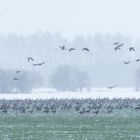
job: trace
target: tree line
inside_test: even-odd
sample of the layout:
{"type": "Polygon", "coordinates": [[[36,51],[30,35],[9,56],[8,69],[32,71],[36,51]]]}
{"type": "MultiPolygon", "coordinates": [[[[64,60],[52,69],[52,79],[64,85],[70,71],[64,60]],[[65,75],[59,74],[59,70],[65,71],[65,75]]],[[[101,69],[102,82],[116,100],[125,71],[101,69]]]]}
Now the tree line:
{"type": "Polygon", "coordinates": [[[0,92],[3,93],[26,93],[31,92],[33,88],[37,88],[41,86],[42,82],[42,79],[37,72],[29,71],[27,71],[25,70],[17,74],[15,71],[16,70],[4,70],[0,69],[0,92]]]}

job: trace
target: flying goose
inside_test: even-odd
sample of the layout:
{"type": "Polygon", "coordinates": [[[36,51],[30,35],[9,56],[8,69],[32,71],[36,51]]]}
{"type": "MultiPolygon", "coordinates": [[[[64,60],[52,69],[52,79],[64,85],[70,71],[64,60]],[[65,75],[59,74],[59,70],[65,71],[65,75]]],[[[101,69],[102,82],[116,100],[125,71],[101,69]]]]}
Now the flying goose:
{"type": "Polygon", "coordinates": [[[115,51],[120,50],[120,47],[118,46],[116,47],[114,47],[114,49],[115,51]]]}
{"type": "Polygon", "coordinates": [[[129,61],[123,61],[124,64],[129,64],[131,62],[129,61]]]}
{"type": "Polygon", "coordinates": [[[114,86],[110,86],[107,88],[112,89],[116,87],[118,86],[116,85],[112,85],[114,86]]]}
{"type": "Polygon", "coordinates": [[[17,70],[16,73],[20,73],[22,71],[17,70]]]}
{"type": "Polygon", "coordinates": [[[117,44],[118,47],[120,47],[124,45],[124,43],[120,43],[122,44],[117,44]]]}
{"type": "Polygon", "coordinates": [[[13,78],[14,81],[15,79],[15,81],[19,79],[17,78],[13,78]]]}
{"type": "Polygon", "coordinates": [[[31,57],[28,57],[28,62],[33,61],[35,60],[31,57]]]}
{"type": "Polygon", "coordinates": [[[140,60],[140,59],[137,59],[136,62],[139,62],[140,60]]]}
{"type": "Polygon", "coordinates": [[[85,51],[89,52],[90,50],[87,48],[82,48],[83,51],[85,51]]]}
{"type": "Polygon", "coordinates": [[[74,48],[70,48],[69,50],[70,52],[77,49],[74,48]]]}
{"type": "Polygon", "coordinates": [[[62,49],[60,50],[66,50],[65,46],[60,46],[58,47],[62,49]]]}
{"type": "Polygon", "coordinates": [[[119,43],[120,42],[116,42],[112,45],[118,45],[119,43]]]}
{"type": "Polygon", "coordinates": [[[46,63],[44,62],[40,63],[33,64],[33,66],[40,66],[46,63]]]}
{"type": "Polygon", "coordinates": [[[135,51],[134,47],[130,47],[129,50],[131,51],[135,51]]]}

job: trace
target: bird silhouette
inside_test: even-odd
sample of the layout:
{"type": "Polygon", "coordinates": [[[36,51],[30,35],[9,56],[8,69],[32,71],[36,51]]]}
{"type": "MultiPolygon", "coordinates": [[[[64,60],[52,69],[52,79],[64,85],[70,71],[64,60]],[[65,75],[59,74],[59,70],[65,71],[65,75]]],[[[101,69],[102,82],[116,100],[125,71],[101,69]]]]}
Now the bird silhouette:
{"type": "Polygon", "coordinates": [[[110,86],[107,88],[112,89],[116,87],[118,86],[116,85],[112,85],[114,86],[110,86]]]}
{"type": "Polygon", "coordinates": [[[114,48],[115,51],[122,49],[120,48],[125,44],[123,43],[119,44],[119,42],[116,42],[113,44],[117,46],[115,47],[114,48]]]}
{"type": "Polygon", "coordinates": [[[40,66],[46,63],[44,62],[40,63],[33,64],[33,66],[40,66]]]}
{"type": "Polygon", "coordinates": [[[119,47],[121,47],[125,44],[123,43],[119,44],[116,45],[119,47]]]}
{"type": "Polygon", "coordinates": [[[16,73],[20,73],[22,71],[17,70],[16,73]]]}
{"type": "Polygon", "coordinates": [[[129,50],[131,51],[135,51],[134,47],[130,47],[129,50]]]}
{"type": "Polygon", "coordinates": [[[87,52],[91,51],[87,48],[82,48],[83,51],[89,51],[87,52]]]}
{"type": "Polygon", "coordinates": [[[123,61],[124,64],[129,64],[131,62],[129,61],[123,61]]]}
{"type": "Polygon", "coordinates": [[[35,60],[31,57],[28,57],[28,62],[33,61],[35,60]]]}
{"type": "Polygon", "coordinates": [[[46,63],[44,62],[37,64],[40,66],[46,63]]]}
{"type": "Polygon", "coordinates": [[[15,79],[15,81],[19,79],[17,78],[13,78],[14,81],[15,79]]]}
{"type": "Polygon", "coordinates": [[[114,49],[115,51],[120,50],[120,47],[118,46],[116,47],[114,47],[114,49]]]}
{"type": "Polygon", "coordinates": [[[139,62],[140,60],[140,59],[136,59],[136,62],[139,62]]]}
{"type": "Polygon", "coordinates": [[[69,50],[70,52],[77,49],[74,48],[70,48],[69,50]]]}
{"type": "Polygon", "coordinates": [[[60,50],[66,50],[66,47],[64,46],[60,46],[58,47],[62,49],[60,50]]]}
{"type": "Polygon", "coordinates": [[[118,45],[119,43],[120,42],[116,42],[112,45],[118,45]]]}

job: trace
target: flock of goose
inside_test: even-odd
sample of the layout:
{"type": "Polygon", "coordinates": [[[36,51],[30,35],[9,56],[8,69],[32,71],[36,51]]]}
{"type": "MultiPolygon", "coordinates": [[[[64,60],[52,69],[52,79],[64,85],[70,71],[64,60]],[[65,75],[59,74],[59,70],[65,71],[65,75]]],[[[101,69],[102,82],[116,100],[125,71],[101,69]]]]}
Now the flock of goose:
{"type": "MultiPolygon", "coordinates": [[[[114,50],[116,51],[121,50],[122,46],[124,46],[124,43],[116,42],[112,45],[115,45],[114,50]]],[[[136,51],[134,47],[130,47],[128,48],[131,53],[132,51],[135,52],[136,51]]],[[[123,63],[127,65],[128,63],[129,65],[131,61],[123,61],[123,63]]],[[[135,62],[139,62],[140,60],[140,58],[139,58],[135,60],[137,61],[135,62]]]]}
{"type": "MultiPolygon", "coordinates": [[[[58,46],[62,49],[60,50],[66,50],[68,49],[64,46],[58,46]]],[[[68,48],[69,52],[76,50],[76,48],[69,48],[69,50],[68,48]]],[[[83,51],[86,51],[88,52],[91,51],[87,48],[82,48],[83,51]]]]}
{"type": "MultiPolygon", "coordinates": [[[[37,66],[41,66],[46,63],[45,62],[45,61],[38,63],[33,63],[32,65],[33,67],[37,66]]],[[[34,62],[35,61],[33,57],[28,57],[27,60],[29,63],[32,62],[34,62]]],[[[17,70],[16,73],[17,74],[21,73],[22,71],[21,70],[17,70]]],[[[12,79],[14,80],[19,80],[18,76],[17,76],[12,79]]]]}
{"type": "MultiPolygon", "coordinates": [[[[120,51],[124,45],[124,43],[116,42],[112,44],[115,46],[114,49],[116,51],[120,51]]],[[[135,52],[136,51],[134,47],[130,47],[127,49],[131,52],[135,52]]],[[[118,86],[116,83],[115,85],[107,87],[109,88],[107,89],[112,89],[118,86]]],[[[130,59],[129,61],[124,61],[122,62],[126,65],[131,63],[130,59]]],[[[135,60],[137,61],[135,62],[140,62],[140,58],[139,58],[135,60]]]]}
{"type": "MultiPolygon", "coordinates": [[[[116,51],[120,51],[124,45],[124,43],[116,42],[112,44],[115,46],[114,49],[116,51]]],[[[75,51],[78,49],[71,47],[73,48],[66,48],[66,46],[62,45],[64,46],[59,46],[60,49],[64,51],[64,50],[68,50],[70,52],[75,51]]],[[[41,65],[45,64],[45,61],[38,63],[32,63],[33,68],[34,67],[39,66],[43,66],[41,65]]],[[[27,59],[28,63],[34,62],[36,60],[32,57],[28,57],[27,59]]],[[[129,47],[128,49],[131,53],[132,51],[135,52],[136,51],[134,47],[129,47]]],[[[114,85],[106,87],[109,89],[112,89],[118,86],[117,84],[114,85]]],[[[81,49],[83,50],[82,51],[90,52],[90,49],[85,47],[81,49]]],[[[123,62],[125,65],[130,64],[131,61],[123,61],[123,62]]],[[[14,77],[13,80],[18,80],[18,76],[16,77],[14,77]]],[[[137,61],[135,62],[140,62],[140,58],[139,58],[135,60],[137,61]]],[[[21,72],[20,70],[17,70],[16,73],[17,74],[21,72]]]]}
{"type": "Polygon", "coordinates": [[[38,99],[34,100],[30,99],[20,100],[0,100],[0,114],[3,113],[23,114],[33,113],[34,114],[43,114],[41,113],[50,114],[58,114],[62,113],[66,115],[67,114],[77,114],[85,115],[83,114],[90,115],[101,115],[118,113],[122,114],[127,113],[140,111],[140,99],[106,99],[108,98],[100,99],[94,99],[88,98],[90,99],[59,99],[61,100],[55,99],[44,99],[46,100],[38,99]]]}
{"type": "MultiPolygon", "coordinates": [[[[34,67],[39,66],[43,66],[41,65],[45,64],[45,61],[38,63],[33,63],[32,66],[34,67]]],[[[32,57],[28,57],[27,60],[29,63],[32,62],[33,62],[36,60],[32,57]]],[[[64,46],[60,46],[58,47],[62,50],[66,50],[67,48],[63,45],[64,46]]],[[[88,52],[91,51],[87,48],[82,48],[83,51],[86,51],[88,52]]],[[[69,50],[68,48],[69,52],[76,50],[75,48],[69,48],[69,50]]],[[[18,76],[17,76],[12,79],[14,80],[18,80],[19,79],[18,76]]],[[[17,70],[16,73],[17,74],[22,72],[23,71],[17,70]]]]}
{"type": "MultiPolygon", "coordinates": [[[[117,42],[113,43],[114,47],[115,45],[114,50],[117,51],[121,50],[124,45],[124,43],[117,42]]],[[[112,89],[118,86],[117,84],[114,85],[106,87],[109,89],[112,89]]],[[[135,53],[135,48],[134,47],[130,47],[128,48],[130,52],[134,51],[135,53]]],[[[59,46],[61,50],[67,50],[67,48],[64,46],[59,46]]],[[[68,49],[69,52],[74,51],[77,49],[75,48],[68,48],[68,49]]],[[[89,48],[82,48],[83,51],[85,51],[89,52],[90,51],[89,48]]],[[[122,62],[126,65],[130,63],[132,61],[124,61],[122,62]]],[[[139,62],[140,60],[140,59],[136,59],[136,62],[139,62]]]]}

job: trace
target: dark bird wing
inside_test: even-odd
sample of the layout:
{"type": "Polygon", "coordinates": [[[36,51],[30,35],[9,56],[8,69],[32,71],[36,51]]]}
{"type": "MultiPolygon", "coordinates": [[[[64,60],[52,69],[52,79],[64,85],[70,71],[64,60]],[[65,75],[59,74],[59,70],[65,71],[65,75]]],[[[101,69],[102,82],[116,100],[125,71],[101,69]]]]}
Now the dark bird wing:
{"type": "Polygon", "coordinates": [[[18,80],[18,78],[13,78],[13,80],[18,80]]]}
{"type": "Polygon", "coordinates": [[[33,61],[35,60],[31,57],[28,57],[28,62],[33,61]]]}
{"type": "Polygon", "coordinates": [[[44,62],[37,64],[40,65],[40,66],[46,63],[44,62]]]}
{"type": "Polygon", "coordinates": [[[39,65],[37,64],[32,64],[34,67],[39,65]]]}
{"type": "Polygon", "coordinates": [[[44,62],[40,63],[33,64],[33,66],[40,66],[46,63],[44,62]]]}
{"type": "Polygon", "coordinates": [[[17,70],[16,73],[20,73],[22,71],[17,70]]]}
{"type": "Polygon", "coordinates": [[[88,48],[84,48],[81,50],[86,51],[90,52],[89,51],[89,49],[88,48]]]}
{"type": "Polygon", "coordinates": [[[120,47],[124,45],[124,43],[120,43],[122,44],[118,44],[117,46],[120,47]]]}
{"type": "Polygon", "coordinates": [[[140,60],[140,59],[137,59],[136,62],[139,62],[140,60]]]}
{"type": "Polygon", "coordinates": [[[114,49],[115,51],[120,50],[120,47],[114,47],[114,49]]]}
{"type": "Polygon", "coordinates": [[[75,48],[70,48],[69,51],[77,50],[75,48]]]}
{"type": "Polygon", "coordinates": [[[65,46],[60,46],[58,47],[62,49],[60,50],[65,50],[66,49],[65,46]]]}
{"type": "Polygon", "coordinates": [[[123,61],[124,64],[129,64],[131,62],[129,61],[123,61]]]}
{"type": "Polygon", "coordinates": [[[110,86],[107,88],[111,89],[114,87],[110,86]]]}
{"type": "Polygon", "coordinates": [[[41,63],[42,65],[46,63],[44,62],[41,63]]]}
{"type": "Polygon", "coordinates": [[[129,50],[131,51],[135,51],[134,47],[130,47],[129,50]]]}
{"type": "Polygon", "coordinates": [[[112,45],[118,45],[119,43],[120,42],[116,42],[112,45]]]}
{"type": "Polygon", "coordinates": [[[116,87],[118,86],[116,85],[112,85],[114,86],[110,86],[107,88],[112,89],[116,87]]]}

